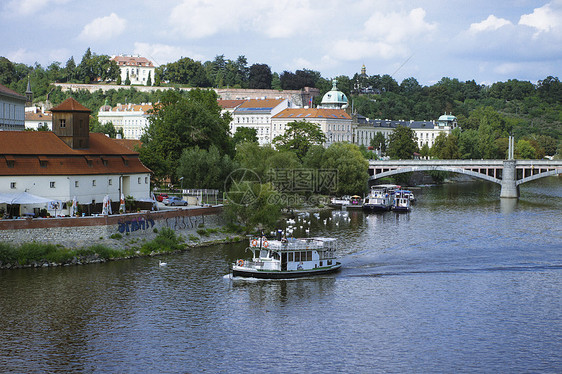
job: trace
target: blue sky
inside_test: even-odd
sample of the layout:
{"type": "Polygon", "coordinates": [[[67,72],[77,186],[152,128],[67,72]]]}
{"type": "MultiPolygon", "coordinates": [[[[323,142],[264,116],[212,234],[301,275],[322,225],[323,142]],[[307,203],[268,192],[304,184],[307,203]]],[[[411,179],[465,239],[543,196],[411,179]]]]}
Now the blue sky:
{"type": "Polygon", "coordinates": [[[463,81],[473,79],[478,83],[485,84],[512,79],[538,81],[550,75],[562,78],[562,0],[542,1],[520,0],[503,1],[425,0],[412,1],[390,0],[278,0],[274,1],[254,0],[102,0],[90,1],[68,0],[1,0],[0,9],[0,54],[11,61],[31,65],[37,62],[45,67],[56,60],[64,65],[71,55],[78,64],[87,48],[98,54],[139,54],[161,65],[186,56],[203,62],[221,54],[230,60],[245,54],[249,64],[265,63],[278,73],[305,68],[319,71],[325,79],[341,75],[353,76],[365,64],[369,75],[390,73],[399,83],[405,78],[414,77],[423,85],[432,85],[444,77],[457,78],[463,81]]]}

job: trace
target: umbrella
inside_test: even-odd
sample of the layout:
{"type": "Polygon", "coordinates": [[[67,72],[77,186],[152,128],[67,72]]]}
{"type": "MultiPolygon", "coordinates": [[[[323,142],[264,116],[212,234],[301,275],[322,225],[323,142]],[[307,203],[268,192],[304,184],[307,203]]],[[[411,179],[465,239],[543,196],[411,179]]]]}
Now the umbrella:
{"type": "Polygon", "coordinates": [[[76,215],[77,213],[77,199],[75,195],[72,201],[72,206],[71,204],[69,215],[72,217],[76,215]]]}
{"type": "Polygon", "coordinates": [[[108,215],[109,213],[109,208],[108,210],[109,202],[109,195],[106,195],[103,200],[102,211],[102,215],[108,215]]]}
{"type": "Polygon", "coordinates": [[[122,192],[120,199],[120,205],[119,209],[120,213],[125,213],[126,209],[125,202],[125,198],[123,193],[122,192]]]}

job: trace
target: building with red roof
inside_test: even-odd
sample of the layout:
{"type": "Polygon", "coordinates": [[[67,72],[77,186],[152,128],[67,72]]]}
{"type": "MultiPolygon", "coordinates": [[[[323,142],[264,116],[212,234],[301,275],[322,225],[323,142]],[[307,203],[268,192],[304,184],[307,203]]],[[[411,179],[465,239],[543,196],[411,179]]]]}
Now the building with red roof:
{"type": "Polygon", "coordinates": [[[125,84],[127,76],[131,82],[131,85],[147,85],[149,76],[152,84],[154,83],[155,75],[155,66],[153,62],[144,57],[136,56],[118,55],[120,56],[113,56],[110,60],[115,61],[120,70],[122,84],[125,84]]]}
{"type": "MultiPolygon", "coordinates": [[[[24,192],[62,202],[67,202],[76,197],[80,204],[93,204],[102,202],[105,196],[109,196],[111,200],[118,201],[122,194],[139,200],[150,197],[150,181],[151,171],[140,161],[138,152],[100,133],[89,133],[88,121],[90,110],[71,98],[51,109],[53,116],[53,131],[0,131],[0,193],[8,193],[15,194],[24,192]]],[[[28,211],[34,207],[22,207],[24,211],[28,211]]]]}

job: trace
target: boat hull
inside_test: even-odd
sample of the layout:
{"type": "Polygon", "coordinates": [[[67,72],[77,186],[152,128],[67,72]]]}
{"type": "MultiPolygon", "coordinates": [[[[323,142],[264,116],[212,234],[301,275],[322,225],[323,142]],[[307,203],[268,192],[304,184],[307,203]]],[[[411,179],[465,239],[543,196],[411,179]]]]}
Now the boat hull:
{"type": "Polygon", "coordinates": [[[252,269],[245,269],[238,267],[232,269],[232,273],[233,277],[241,277],[265,279],[283,279],[300,278],[313,276],[333,273],[339,271],[341,267],[341,263],[337,262],[336,265],[329,267],[306,270],[286,271],[267,271],[252,269]]]}
{"type": "Polygon", "coordinates": [[[392,208],[390,206],[382,205],[365,205],[365,203],[362,207],[364,211],[379,212],[383,212],[388,211],[392,208]]]}

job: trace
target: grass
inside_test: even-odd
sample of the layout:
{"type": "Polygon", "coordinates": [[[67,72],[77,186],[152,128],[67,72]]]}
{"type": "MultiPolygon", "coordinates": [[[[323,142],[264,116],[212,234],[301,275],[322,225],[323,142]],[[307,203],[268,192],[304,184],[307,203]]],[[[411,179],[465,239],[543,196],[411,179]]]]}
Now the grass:
{"type": "Polygon", "coordinates": [[[33,265],[40,266],[45,263],[66,264],[77,262],[89,262],[93,260],[108,260],[128,257],[137,253],[144,254],[150,254],[171,252],[180,250],[185,248],[184,239],[169,228],[163,228],[159,232],[154,240],[144,242],[140,248],[134,248],[126,250],[120,250],[97,244],[88,247],[76,249],[70,249],[59,245],[33,242],[16,245],[0,242],[0,268],[5,267],[9,264],[12,267],[17,267],[33,265]]]}

